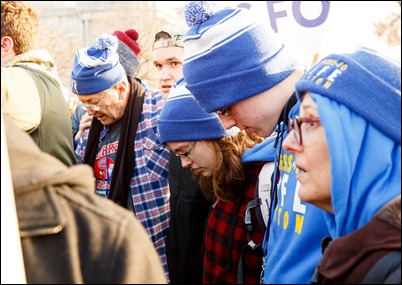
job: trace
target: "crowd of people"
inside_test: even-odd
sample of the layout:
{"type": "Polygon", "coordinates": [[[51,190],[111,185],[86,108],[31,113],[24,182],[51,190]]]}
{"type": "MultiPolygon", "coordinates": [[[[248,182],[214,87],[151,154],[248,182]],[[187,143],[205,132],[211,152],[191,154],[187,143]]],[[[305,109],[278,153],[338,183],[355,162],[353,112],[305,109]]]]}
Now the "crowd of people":
{"type": "Polygon", "coordinates": [[[60,81],[54,60],[46,49],[37,49],[39,22],[37,12],[24,1],[1,1],[1,115],[7,142],[25,274],[27,283],[254,284],[358,284],[401,284],[401,64],[373,49],[362,47],[351,53],[334,53],[324,57],[306,71],[271,28],[245,8],[223,7],[212,1],[189,1],[184,8],[184,23],[171,23],[160,28],[154,36],[152,59],[158,75],[159,88],[151,89],[137,75],[141,50],[136,29],[105,31],[91,45],[77,49],[71,74],[71,85],[65,88],[60,81]],[[73,92],[80,102],[70,116],[65,94],[73,92]]]}

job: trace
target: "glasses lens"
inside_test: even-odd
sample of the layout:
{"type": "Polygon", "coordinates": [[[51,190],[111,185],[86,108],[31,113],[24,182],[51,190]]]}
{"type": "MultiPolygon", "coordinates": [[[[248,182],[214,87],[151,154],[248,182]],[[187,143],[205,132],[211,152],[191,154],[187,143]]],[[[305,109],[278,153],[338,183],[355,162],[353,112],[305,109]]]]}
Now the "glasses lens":
{"type": "Polygon", "coordinates": [[[95,105],[88,104],[84,104],[84,107],[89,110],[95,111],[99,111],[100,110],[99,106],[95,105]]]}
{"type": "Polygon", "coordinates": [[[176,156],[182,159],[184,159],[188,157],[188,153],[181,154],[175,153],[176,156]]]}
{"type": "Polygon", "coordinates": [[[188,158],[188,156],[192,150],[196,142],[194,142],[190,144],[186,152],[182,154],[175,153],[176,156],[181,158],[182,159],[188,158]]]}
{"type": "Polygon", "coordinates": [[[294,130],[294,134],[296,142],[299,144],[300,144],[300,127],[298,119],[299,118],[295,116],[295,117],[292,118],[292,129],[294,130]]]}

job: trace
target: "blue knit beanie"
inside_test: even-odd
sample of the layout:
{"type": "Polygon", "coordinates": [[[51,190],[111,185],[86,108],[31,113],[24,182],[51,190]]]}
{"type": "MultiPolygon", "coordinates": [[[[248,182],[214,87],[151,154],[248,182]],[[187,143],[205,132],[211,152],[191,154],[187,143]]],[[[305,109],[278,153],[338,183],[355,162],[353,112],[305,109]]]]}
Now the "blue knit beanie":
{"type": "Polygon", "coordinates": [[[401,67],[400,63],[388,58],[373,50],[365,48],[362,48],[351,54],[332,54],[324,58],[310,69],[296,84],[296,90],[299,101],[306,92],[315,93],[332,99],[344,105],[362,117],[394,141],[401,144],[401,67]]]}
{"type": "Polygon", "coordinates": [[[227,136],[228,135],[217,114],[215,113],[206,113],[191,94],[185,86],[185,82],[182,78],[173,86],[157,121],[157,124],[162,142],[196,141],[201,140],[210,140],[219,139],[227,136]]]}
{"type": "Polygon", "coordinates": [[[219,5],[212,1],[191,1],[185,7],[184,11],[186,23],[190,28],[184,37],[185,54],[183,68],[183,72],[187,87],[207,112],[213,112],[229,106],[270,89],[288,77],[295,71],[297,64],[296,60],[289,54],[283,44],[267,23],[256,17],[247,9],[235,8],[227,8],[219,11],[215,11],[219,5]]]}
{"type": "Polygon", "coordinates": [[[114,86],[122,80],[126,74],[124,69],[119,60],[119,55],[116,53],[118,45],[118,40],[116,36],[106,34],[102,34],[97,40],[95,44],[86,48],[79,49],[75,55],[73,69],[71,73],[72,82],[71,83],[71,88],[73,93],[79,95],[85,95],[94,94],[108,89],[114,86]]]}

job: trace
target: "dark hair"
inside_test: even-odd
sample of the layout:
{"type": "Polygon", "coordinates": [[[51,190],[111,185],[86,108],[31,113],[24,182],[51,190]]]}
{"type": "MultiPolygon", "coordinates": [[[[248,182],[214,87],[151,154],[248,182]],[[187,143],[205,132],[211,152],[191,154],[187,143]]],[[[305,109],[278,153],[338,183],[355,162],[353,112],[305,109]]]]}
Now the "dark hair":
{"type": "Polygon", "coordinates": [[[160,40],[161,39],[170,39],[172,38],[169,33],[168,33],[164,31],[159,31],[161,32],[158,32],[155,36],[154,42],[156,42],[160,40]]]}

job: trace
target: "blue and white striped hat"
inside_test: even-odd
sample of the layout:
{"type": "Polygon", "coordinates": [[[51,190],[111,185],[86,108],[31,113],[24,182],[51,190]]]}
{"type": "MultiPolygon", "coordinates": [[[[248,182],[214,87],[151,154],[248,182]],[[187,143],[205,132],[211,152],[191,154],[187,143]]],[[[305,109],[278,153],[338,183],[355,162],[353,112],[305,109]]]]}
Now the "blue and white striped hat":
{"type": "Polygon", "coordinates": [[[106,34],[102,34],[96,41],[96,43],[89,47],[79,49],[75,55],[73,69],[71,73],[71,89],[74,94],[79,95],[91,95],[108,89],[114,86],[125,78],[126,74],[125,70],[120,62],[118,52],[117,54],[118,42],[118,37],[106,34]]]}
{"type": "Polygon", "coordinates": [[[185,7],[184,13],[186,22],[190,28],[184,36],[185,55],[183,69],[184,76],[187,83],[186,86],[207,112],[213,112],[221,109],[270,89],[288,77],[295,71],[297,64],[296,60],[289,54],[283,44],[267,23],[251,14],[247,9],[235,8],[228,8],[216,11],[220,6],[212,1],[191,1],[185,7]]]}
{"type": "Polygon", "coordinates": [[[185,86],[184,79],[180,79],[171,89],[169,95],[158,118],[157,123],[162,142],[198,141],[201,140],[211,140],[220,139],[229,135],[226,131],[220,119],[216,113],[206,113],[185,86]]]}

